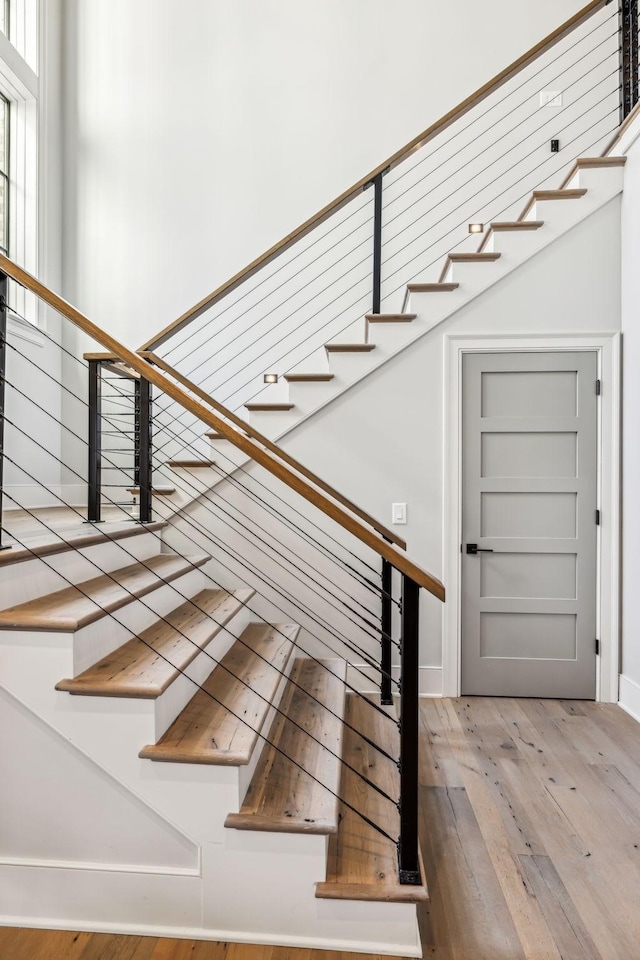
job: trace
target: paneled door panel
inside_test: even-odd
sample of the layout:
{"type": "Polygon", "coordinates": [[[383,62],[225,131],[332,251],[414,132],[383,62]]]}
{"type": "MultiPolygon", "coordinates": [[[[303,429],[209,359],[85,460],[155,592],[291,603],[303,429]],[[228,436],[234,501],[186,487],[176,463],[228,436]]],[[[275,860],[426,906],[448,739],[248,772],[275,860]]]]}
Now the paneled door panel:
{"type": "Polygon", "coordinates": [[[531,353],[465,354],[463,358],[462,647],[462,694],[471,695],[595,698],[596,634],[597,355],[593,352],[531,353]]]}

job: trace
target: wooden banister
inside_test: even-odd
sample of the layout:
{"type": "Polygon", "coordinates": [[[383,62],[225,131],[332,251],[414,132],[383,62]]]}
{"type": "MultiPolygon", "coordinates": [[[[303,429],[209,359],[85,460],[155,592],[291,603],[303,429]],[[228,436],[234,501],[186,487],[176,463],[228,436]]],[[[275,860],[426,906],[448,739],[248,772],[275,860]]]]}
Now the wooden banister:
{"type": "Polygon", "coordinates": [[[265,447],[290,467],[305,477],[375,530],[382,536],[402,549],[406,549],[406,542],[367,513],[262,434],[241,418],[213,398],[161,358],[150,352],[140,352],[141,356],[160,368],[171,377],[176,380],[188,391],[195,394],[201,401],[220,413],[237,426],[240,430],[265,447]]]}
{"type": "Polygon", "coordinates": [[[398,570],[440,600],[445,600],[445,588],[439,580],[415,564],[392,544],[388,543],[337,504],[329,499],[248,437],[240,433],[217,415],[192,397],[139,354],[133,352],[95,324],[74,307],[4,255],[0,254],[0,270],[49,306],[98,343],[117,359],[131,368],[204,423],[225,437],[246,454],[379,555],[386,559],[398,570]]]}
{"type": "Polygon", "coordinates": [[[438,135],[501,87],[514,76],[609,3],[611,0],[592,0],[586,6],[455,107],[349,188],[239,272],[217,288],[140,347],[141,352],[154,351],[180,330],[196,319],[263,267],[275,259],[292,245],[343,207],[358,194],[380,174],[396,166],[438,135]]]}

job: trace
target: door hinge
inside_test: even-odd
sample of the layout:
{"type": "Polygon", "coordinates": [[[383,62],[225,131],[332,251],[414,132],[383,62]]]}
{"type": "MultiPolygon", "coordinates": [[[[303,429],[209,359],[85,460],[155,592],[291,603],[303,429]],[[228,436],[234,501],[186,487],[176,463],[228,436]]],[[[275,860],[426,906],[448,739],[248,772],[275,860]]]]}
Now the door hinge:
{"type": "Polygon", "coordinates": [[[595,390],[597,396],[601,395],[601,380],[597,379],[595,383],[595,390]]]}
{"type": "Polygon", "coordinates": [[[600,642],[598,638],[595,638],[595,650],[596,656],[600,656],[600,642]]]}
{"type": "Polygon", "coordinates": [[[601,514],[599,509],[596,509],[595,514],[595,519],[596,525],[600,526],[601,520],[601,514]]]}

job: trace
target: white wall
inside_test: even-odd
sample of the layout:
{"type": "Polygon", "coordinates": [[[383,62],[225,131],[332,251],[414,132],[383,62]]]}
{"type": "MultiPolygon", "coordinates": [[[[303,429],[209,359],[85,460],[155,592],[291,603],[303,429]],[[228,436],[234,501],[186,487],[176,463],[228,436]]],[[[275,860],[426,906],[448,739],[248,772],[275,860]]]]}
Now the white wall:
{"type": "Polygon", "coordinates": [[[243,4],[188,0],[178,6],[165,0],[66,0],[64,42],[65,108],[64,295],[133,347],[170,321],[479,86],[585,4],[580,0],[501,0],[441,2],[437,0],[401,0],[391,5],[383,0],[309,0],[249,0],[243,4]]]}
{"type": "Polygon", "coordinates": [[[637,118],[627,137],[625,180],[622,208],[622,321],[624,355],[623,376],[623,464],[622,569],[623,573],[622,606],[622,674],[620,688],[620,701],[640,719],[640,599],[638,595],[638,576],[640,569],[640,548],[637,535],[640,528],[640,441],[638,435],[638,415],[640,408],[640,282],[638,267],[640,259],[640,122],[637,118]]]}

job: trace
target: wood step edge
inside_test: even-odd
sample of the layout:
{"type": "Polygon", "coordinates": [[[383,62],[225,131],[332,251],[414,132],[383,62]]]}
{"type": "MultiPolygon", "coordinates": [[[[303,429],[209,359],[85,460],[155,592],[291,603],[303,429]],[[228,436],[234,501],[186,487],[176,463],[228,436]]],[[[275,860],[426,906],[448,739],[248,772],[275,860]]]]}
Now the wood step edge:
{"type": "Polygon", "coordinates": [[[405,323],[410,322],[417,318],[417,314],[400,313],[402,314],[368,314],[365,318],[368,323],[405,323]]]}
{"type": "Polygon", "coordinates": [[[409,293],[446,292],[452,292],[459,288],[460,284],[456,282],[437,282],[433,283],[411,283],[407,284],[407,289],[409,293]]]}
{"type": "MultiPolygon", "coordinates": [[[[256,592],[249,588],[241,588],[233,592],[205,589],[167,615],[165,620],[158,620],[149,627],[76,677],[60,680],[54,689],[75,695],[145,699],[155,699],[162,695],[187,666],[211,643],[220,632],[242,609],[256,592]],[[215,620],[208,635],[202,644],[194,643],[189,644],[188,653],[182,657],[179,663],[169,662],[171,654],[163,655],[160,651],[158,665],[164,675],[161,680],[151,681],[144,683],[127,681],[126,678],[110,679],[94,675],[103,664],[109,664],[119,653],[127,648],[134,652],[137,646],[143,654],[152,654],[147,644],[153,646],[152,637],[158,629],[171,630],[171,625],[164,621],[192,606],[198,607],[200,603],[204,605],[198,623],[211,618],[215,620]],[[211,593],[222,594],[209,610],[205,595],[211,593]],[[225,603],[229,608],[223,613],[216,613],[225,603]]],[[[179,630],[174,627],[174,634],[179,630]]]]}
{"type": "MultiPolygon", "coordinates": [[[[136,521],[129,523],[120,530],[111,532],[100,525],[96,525],[93,529],[87,523],[87,528],[91,532],[65,537],[64,541],[56,540],[39,544],[35,543],[22,546],[17,544],[9,549],[0,552],[0,566],[6,566],[15,563],[25,562],[36,557],[43,557],[67,552],[68,550],[79,551],[95,545],[142,535],[147,532],[156,532],[168,526],[166,521],[156,521],[142,525],[136,521]]],[[[65,530],[59,530],[59,536],[65,536],[65,530]]],[[[11,532],[7,531],[9,537],[11,532]]]]}
{"type": "Polygon", "coordinates": [[[533,192],[525,207],[519,217],[520,221],[524,220],[536,202],[543,201],[581,199],[587,192],[586,188],[572,190],[563,189],[549,190],[538,190],[533,192]]]}
{"type": "Polygon", "coordinates": [[[489,241],[493,233],[500,232],[509,232],[536,231],[544,226],[544,221],[539,220],[533,221],[519,220],[517,221],[499,221],[491,223],[478,249],[478,252],[483,252],[489,241]]]}
{"type": "Polygon", "coordinates": [[[294,373],[290,374],[285,374],[283,378],[288,382],[292,383],[301,382],[328,382],[334,379],[335,375],[331,373],[313,374],[299,374],[294,373]]]}
{"type": "Polygon", "coordinates": [[[247,410],[251,412],[264,411],[273,411],[277,412],[282,411],[289,411],[293,409],[295,405],[291,403],[275,403],[271,404],[267,403],[248,403],[244,405],[247,410]]]}
{"type": "Polygon", "coordinates": [[[421,877],[421,883],[417,885],[395,883],[381,884],[354,883],[330,881],[323,881],[315,883],[315,897],[319,899],[330,899],[378,902],[415,903],[426,902],[430,899],[426,882],[426,875],[421,851],[419,848],[419,865],[421,877]]]}
{"type": "Polygon", "coordinates": [[[469,253],[450,253],[446,259],[439,279],[439,283],[444,283],[450,267],[453,263],[467,263],[471,262],[486,263],[497,261],[502,255],[498,252],[473,252],[469,253]]]}
{"type": "MultiPolygon", "coordinates": [[[[337,833],[339,820],[339,789],[342,765],[341,761],[344,732],[344,719],[346,703],[346,689],[344,684],[347,671],[346,661],[331,658],[321,662],[329,666],[341,688],[340,708],[333,710],[334,717],[326,712],[327,723],[336,723],[340,720],[337,745],[331,753],[309,737],[304,738],[305,749],[321,757],[321,763],[312,765],[314,774],[333,795],[330,801],[324,798],[331,813],[321,818],[316,814],[312,817],[296,817],[288,814],[268,813],[255,814],[248,807],[253,800],[250,786],[241,812],[228,814],[224,827],[249,831],[318,834],[325,835],[337,833]],[[329,770],[325,776],[317,769],[323,765],[329,770]]],[[[277,713],[267,739],[276,746],[266,744],[253,778],[259,782],[265,768],[272,772],[274,768],[269,755],[275,754],[276,763],[286,761],[275,748],[282,744],[282,733],[286,730],[281,713],[277,713]]],[[[297,688],[289,681],[284,690],[280,705],[286,714],[290,696],[297,688]]],[[[308,662],[308,658],[300,658],[295,661],[292,676],[295,682],[299,678],[301,667],[297,670],[300,665],[308,662]]],[[[276,791],[272,788],[271,795],[275,809],[284,804],[274,797],[276,791]]],[[[298,756],[292,759],[298,760],[306,770],[311,766],[298,756]]],[[[321,786],[309,778],[312,788],[321,786]]],[[[325,671],[325,667],[318,665],[318,669],[325,671]]],[[[307,813],[314,812],[310,808],[307,813]]]]}
{"type": "Polygon", "coordinates": [[[328,353],[349,352],[369,352],[375,349],[375,344],[363,343],[341,344],[343,343],[329,343],[325,345],[325,349],[328,353]]]}
{"type": "Polygon", "coordinates": [[[165,462],[165,466],[174,469],[178,469],[182,468],[186,469],[203,468],[210,468],[216,465],[214,460],[173,460],[165,462]]]}
{"type": "MultiPolygon", "coordinates": [[[[140,758],[161,762],[194,763],[212,765],[240,766],[248,764],[259,739],[284,675],[288,678],[288,668],[294,653],[300,628],[297,624],[283,624],[263,625],[254,622],[248,625],[240,636],[221,659],[202,686],[157,743],[145,746],[139,753],[140,758]],[[246,707],[234,707],[234,703],[222,702],[223,694],[219,694],[217,700],[209,696],[219,691],[219,680],[223,685],[243,672],[234,670],[231,665],[238,651],[247,662],[253,661],[259,665],[264,662],[264,655],[256,653],[251,656],[250,632],[262,626],[267,626],[280,635],[287,634],[289,641],[289,648],[283,661],[276,666],[268,684],[263,685],[258,700],[259,714],[252,724],[245,726],[239,718],[245,713],[246,707]],[[213,711],[215,721],[219,713],[228,713],[231,723],[235,721],[245,729],[241,747],[234,736],[235,747],[231,750],[213,747],[215,727],[209,731],[207,720],[199,706],[206,696],[211,702],[205,704],[213,711]],[[206,750],[199,744],[189,746],[188,728],[195,729],[196,736],[206,736],[206,750]],[[194,711],[195,720],[191,721],[190,712],[194,711]]],[[[254,689],[249,677],[245,683],[238,683],[238,689],[245,698],[250,689],[254,689]]]]}
{"type": "Polygon", "coordinates": [[[211,556],[205,554],[189,557],[179,562],[176,555],[162,554],[156,558],[131,564],[126,568],[121,568],[80,583],[77,588],[66,588],[0,611],[0,630],[23,630],[53,632],[74,632],[143,597],[164,585],[207,563],[211,556]],[[72,605],[77,602],[91,604],[91,608],[78,617],[57,613],[55,619],[50,615],[54,598],[61,594],[70,594],[68,604],[72,605]],[[151,574],[156,574],[151,581],[135,590],[130,590],[125,581],[142,567],[147,567],[151,574]],[[89,583],[93,584],[92,590],[117,590],[119,595],[116,599],[97,601],[76,592],[81,588],[86,589],[89,583]],[[114,583],[113,576],[128,570],[123,582],[114,583]],[[164,569],[172,561],[176,562],[172,570],[164,569]],[[157,558],[162,559],[164,563],[152,563],[157,558]],[[159,566],[160,574],[156,573],[159,566]]]}
{"type": "Polygon", "coordinates": [[[587,158],[579,158],[572,166],[560,186],[561,190],[565,188],[578,171],[582,168],[597,168],[620,167],[624,166],[627,160],[626,156],[616,157],[607,157],[587,158]]]}
{"type": "MultiPolygon", "coordinates": [[[[158,486],[152,488],[151,492],[153,496],[170,496],[176,493],[176,488],[168,486],[158,486]]],[[[140,494],[140,486],[135,486],[126,488],[127,492],[135,496],[140,494]]]]}

